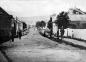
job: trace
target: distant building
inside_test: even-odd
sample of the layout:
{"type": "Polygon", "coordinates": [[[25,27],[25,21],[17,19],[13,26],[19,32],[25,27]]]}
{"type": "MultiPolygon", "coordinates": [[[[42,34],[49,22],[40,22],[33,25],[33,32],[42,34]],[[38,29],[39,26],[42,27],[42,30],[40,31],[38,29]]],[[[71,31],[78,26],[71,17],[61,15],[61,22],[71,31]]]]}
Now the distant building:
{"type": "Polygon", "coordinates": [[[70,23],[70,25],[71,23],[70,28],[79,29],[86,29],[86,13],[77,8],[71,8],[70,10],[69,8],[68,15],[71,21],[70,23]]]}

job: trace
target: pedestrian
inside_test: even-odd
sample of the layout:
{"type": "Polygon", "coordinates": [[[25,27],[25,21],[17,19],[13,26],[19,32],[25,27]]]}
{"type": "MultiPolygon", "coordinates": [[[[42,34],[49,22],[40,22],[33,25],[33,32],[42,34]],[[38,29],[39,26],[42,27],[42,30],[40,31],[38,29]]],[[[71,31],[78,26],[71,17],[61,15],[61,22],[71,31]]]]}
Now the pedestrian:
{"type": "Polygon", "coordinates": [[[22,33],[22,31],[20,29],[18,35],[19,35],[19,39],[21,39],[22,33]]]}
{"type": "Polygon", "coordinates": [[[15,33],[14,32],[14,28],[12,28],[11,31],[11,39],[13,43],[14,41],[14,37],[15,33]]]}
{"type": "Polygon", "coordinates": [[[60,30],[61,34],[61,40],[63,37],[64,33],[64,29],[62,29],[60,30]]]}

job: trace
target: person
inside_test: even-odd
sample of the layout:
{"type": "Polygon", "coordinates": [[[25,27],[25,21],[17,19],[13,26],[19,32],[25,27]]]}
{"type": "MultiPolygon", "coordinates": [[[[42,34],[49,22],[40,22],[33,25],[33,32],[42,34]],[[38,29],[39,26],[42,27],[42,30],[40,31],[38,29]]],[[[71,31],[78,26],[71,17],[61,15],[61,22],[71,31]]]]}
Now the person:
{"type": "Polygon", "coordinates": [[[11,31],[11,39],[13,43],[14,41],[14,37],[15,33],[14,32],[14,28],[12,28],[11,31]]]}
{"type": "Polygon", "coordinates": [[[61,34],[61,40],[63,37],[64,33],[64,29],[62,29],[60,30],[61,34]]]}
{"type": "Polygon", "coordinates": [[[20,29],[18,35],[19,35],[19,39],[21,39],[22,33],[22,31],[20,29]]]}
{"type": "Polygon", "coordinates": [[[59,29],[57,32],[57,37],[59,40],[59,29]]]}

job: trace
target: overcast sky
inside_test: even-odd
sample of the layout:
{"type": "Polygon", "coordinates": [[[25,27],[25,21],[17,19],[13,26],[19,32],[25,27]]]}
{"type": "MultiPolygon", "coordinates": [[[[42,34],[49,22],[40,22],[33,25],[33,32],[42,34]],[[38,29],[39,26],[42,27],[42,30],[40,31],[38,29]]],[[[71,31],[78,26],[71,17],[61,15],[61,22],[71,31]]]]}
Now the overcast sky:
{"type": "Polygon", "coordinates": [[[0,6],[4,8],[6,10],[14,14],[15,15],[22,17],[38,16],[52,15],[51,14],[60,12],[64,10],[67,10],[72,7],[73,9],[73,7],[77,7],[81,9],[82,10],[86,11],[86,0],[0,0],[0,6]]]}

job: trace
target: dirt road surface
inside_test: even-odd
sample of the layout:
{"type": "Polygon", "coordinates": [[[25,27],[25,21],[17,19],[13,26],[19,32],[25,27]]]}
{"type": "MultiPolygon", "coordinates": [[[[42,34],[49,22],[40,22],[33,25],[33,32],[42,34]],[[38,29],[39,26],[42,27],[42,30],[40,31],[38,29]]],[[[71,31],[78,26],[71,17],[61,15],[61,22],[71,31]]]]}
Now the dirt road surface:
{"type": "MultiPolygon", "coordinates": [[[[5,51],[7,56],[10,58],[11,62],[86,62],[86,52],[85,50],[81,50],[77,48],[73,47],[69,45],[62,44],[58,44],[58,43],[53,41],[41,36],[38,32],[38,31],[33,28],[31,28],[29,34],[25,36],[23,36],[21,40],[17,39],[15,39],[15,41],[11,47],[6,49],[5,51]]],[[[7,45],[6,43],[5,45],[7,45]]]]}

